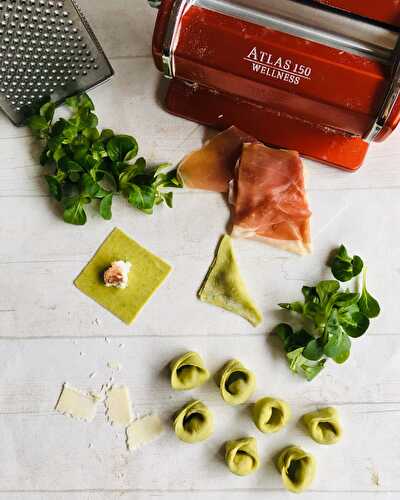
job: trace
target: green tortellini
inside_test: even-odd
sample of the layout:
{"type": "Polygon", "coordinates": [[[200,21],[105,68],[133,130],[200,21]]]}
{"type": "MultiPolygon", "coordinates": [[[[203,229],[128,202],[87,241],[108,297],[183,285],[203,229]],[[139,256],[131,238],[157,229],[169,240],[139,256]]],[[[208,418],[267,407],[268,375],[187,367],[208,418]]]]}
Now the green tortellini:
{"type": "Polygon", "coordinates": [[[225,445],[225,461],[231,472],[240,476],[246,476],[256,471],[259,467],[260,462],[258,452],[256,439],[251,437],[228,441],[225,445]]]}
{"type": "Polygon", "coordinates": [[[214,422],[213,415],[209,408],[200,401],[196,400],[188,403],[176,414],[173,424],[176,435],[181,440],[187,443],[195,443],[203,441],[210,437],[214,430],[214,422]]]}
{"type": "Polygon", "coordinates": [[[201,357],[196,352],[189,352],[170,362],[171,378],[171,385],[173,389],[182,391],[185,390],[190,390],[198,387],[205,383],[210,377],[209,371],[207,370],[201,357]]]}
{"type": "Polygon", "coordinates": [[[317,443],[324,444],[334,444],[338,442],[342,435],[342,428],[340,422],[338,413],[336,409],[331,407],[327,407],[304,415],[302,418],[303,422],[311,436],[317,443]]]}
{"type": "Polygon", "coordinates": [[[256,402],[252,409],[252,415],[254,423],[261,432],[266,433],[271,433],[276,432],[283,428],[289,421],[291,413],[289,405],[281,400],[268,397],[264,397],[256,402]]]}
{"type": "Polygon", "coordinates": [[[254,391],[256,386],[256,382],[254,374],[249,370],[238,360],[230,360],[223,368],[220,373],[218,383],[222,397],[227,404],[236,405],[241,404],[247,401],[254,391]]]}
{"type": "Polygon", "coordinates": [[[282,451],[279,455],[276,462],[277,468],[281,475],[284,486],[288,490],[295,493],[299,493],[307,489],[315,478],[316,470],[316,462],[313,456],[309,453],[296,446],[289,446],[282,451]]]}

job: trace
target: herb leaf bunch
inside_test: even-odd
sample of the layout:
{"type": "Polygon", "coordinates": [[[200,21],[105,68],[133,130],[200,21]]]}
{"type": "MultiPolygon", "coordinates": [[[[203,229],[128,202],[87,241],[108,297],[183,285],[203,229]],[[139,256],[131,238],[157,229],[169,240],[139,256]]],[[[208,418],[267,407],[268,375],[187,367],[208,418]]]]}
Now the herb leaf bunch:
{"type": "Polygon", "coordinates": [[[112,217],[112,206],[114,197],[122,193],[133,207],[147,214],[152,214],[155,206],[165,202],[168,207],[173,207],[173,193],[165,189],[182,187],[176,176],[176,170],[168,171],[168,163],[149,167],[144,158],[138,157],[139,147],[135,138],[128,135],[118,135],[109,129],[99,130],[94,105],[88,95],[82,94],[68,98],[65,102],[71,113],[69,119],[61,118],[54,122],[55,104],[47,101],[40,109],[38,114],[30,117],[27,124],[35,136],[45,144],[40,159],[41,164],[49,166],[52,173],[45,175],[50,195],[62,205],[64,222],[82,226],[87,222],[86,207],[95,202],[102,218],[109,221],[112,217]]]}
{"type": "Polygon", "coordinates": [[[349,358],[351,349],[351,339],[355,339],[364,335],[370,326],[370,319],[378,317],[380,310],[380,306],[376,299],[366,289],[366,269],[360,257],[356,256],[350,257],[342,244],[336,252],[331,264],[331,270],[336,280],[327,280],[321,281],[313,287],[303,286],[302,290],[303,300],[290,303],[280,303],[280,307],[301,316],[304,327],[296,331],[288,324],[282,323],[275,327],[273,331],[281,341],[287,356],[290,369],[308,380],[312,380],[320,373],[329,358],[339,364],[343,363],[349,358]],[[364,268],[362,292],[342,290],[340,282],[347,282],[359,275],[364,268]]]}

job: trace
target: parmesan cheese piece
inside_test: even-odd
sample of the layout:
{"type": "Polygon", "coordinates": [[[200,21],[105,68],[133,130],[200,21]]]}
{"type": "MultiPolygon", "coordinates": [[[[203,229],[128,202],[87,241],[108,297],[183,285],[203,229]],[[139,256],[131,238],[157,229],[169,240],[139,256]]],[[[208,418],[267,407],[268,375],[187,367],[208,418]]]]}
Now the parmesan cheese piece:
{"type": "Polygon", "coordinates": [[[107,367],[112,370],[117,371],[121,371],[123,367],[122,368],[122,364],[117,361],[113,361],[115,360],[107,362],[107,367]]]}
{"type": "Polygon", "coordinates": [[[65,383],[62,390],[56,405],[55,410],[59,413],[70,416],[70,417],[90,422],[94,419],[96,413],[97,405],[101,398],[98,394],[92,393],[86,393],[79,390],[66,383],[65,383]]]}
{"type": "Polygon", "coordinates": [[[127,446],[130,451],[137,449],[146,444],[154,440],[162,434],[164,430],[161,420],[158,415],[152,415],[133,421],[127,428],[127,446]]]}
{"type": "Polygon", "coordinates": [[[113,386],[107,390],[105,402],[107,411],[107,418],[111,425],[116,424],[127,426],[132,421],[133,417],[130,397],[128,387],[124,386],[113,386]]]}

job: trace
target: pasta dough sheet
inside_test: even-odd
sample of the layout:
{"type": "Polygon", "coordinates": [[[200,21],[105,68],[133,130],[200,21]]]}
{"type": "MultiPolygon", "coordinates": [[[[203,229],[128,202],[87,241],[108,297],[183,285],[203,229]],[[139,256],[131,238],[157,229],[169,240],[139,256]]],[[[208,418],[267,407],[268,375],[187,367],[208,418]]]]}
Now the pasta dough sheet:
{"type": "Polygon", "coordinates": [[[171,270],[171,266],[167,263],[138,244],[119,229],[115,228],[107,238],[94,256],[75,281],[76,287],[95,301],[127,324],[131,324],[146,303],[167,277],[171,270]],[[124,289],[112,287],[105,287],[103,279],[104,271],[109,267],[110,263],[120,260],[133,264],[129,273],[128,287],[124,289]]]}
{"type": "Polygon", "coordinates": [[[110,424],[117,424],[127,426],[133,419],[132,407],[128,387],[124,386],[112,386],[107,392],[105,401],[107,414],[107,418],[110,424]]]}
{"type": "Polygon", "coordinates": [[[57,412],[74,418],[84,420],[89,422],[94,419],[96,412],[98,403],[101,399],[100,395],[93,393],[86,393],[79,390],[66,383],[65,383],[62,390],[55,408],[57,412]]]}
{"type": "Polygon", "coordinates": [[[152,415],[133,421],[127,428],[127,446],[130,451],[137,449],[146,444],[154,440],[164,432],[164,427],[158,415],[152,415]]]}

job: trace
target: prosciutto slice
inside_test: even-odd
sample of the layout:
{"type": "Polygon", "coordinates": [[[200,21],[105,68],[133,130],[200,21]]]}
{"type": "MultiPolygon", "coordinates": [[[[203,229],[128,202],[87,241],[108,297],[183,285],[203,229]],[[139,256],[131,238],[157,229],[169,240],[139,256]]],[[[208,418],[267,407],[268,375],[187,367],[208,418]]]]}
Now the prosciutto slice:
{"type": "Polygon", "coordinates": [[[215,136],[200,149],[191,153],[184,158],[178,169],[178,175],[184,186],[188,188],[205,190],[219,192],[227,192],[230,180],[234,177],[235,166],[241,153],[243,142],[253,143],[255,139],[233,126],[215,136]]]}
{"type": "Polygon", "coordinates": [[[233,204],[232,212],[233,218],[233,224],[232,237],[256,239],[291,252],[302,254],[311,253],[310,226],[310,220],[311,214],[306,197],[302,164],[298,152],[272,149],[261,144],[243,144],[242,154],[236,168],[235,181],[231,183],[230,199],[233,204]]]}

